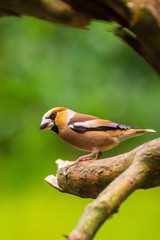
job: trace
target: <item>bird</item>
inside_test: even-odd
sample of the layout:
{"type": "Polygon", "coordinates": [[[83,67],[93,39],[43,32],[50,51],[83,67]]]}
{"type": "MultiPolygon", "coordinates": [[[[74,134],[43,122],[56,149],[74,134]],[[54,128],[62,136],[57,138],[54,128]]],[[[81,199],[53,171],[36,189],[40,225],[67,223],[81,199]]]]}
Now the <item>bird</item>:
{"type": "Polygon", "coordinates": [[[51,130],[55,132],[62,140],[76,148],[84,151],[91,152],[88,154],[80,157],[70,166],[73,166],[79,162],[84,161],[90,160],[94,155],[96,160],[101,159],[103,152],[113,148],[123,141],[129,138],[141,135],[145,133],[151,132],[155,132],[155,130],[149,129],[140,129],[136,127],[133,127],[117,123],[112,121],[101,119],[97,117],[76,112],[64,107],[55,107],[48,111],[43,115],[42,120],[40,125],[40,129],[51,130]]]}

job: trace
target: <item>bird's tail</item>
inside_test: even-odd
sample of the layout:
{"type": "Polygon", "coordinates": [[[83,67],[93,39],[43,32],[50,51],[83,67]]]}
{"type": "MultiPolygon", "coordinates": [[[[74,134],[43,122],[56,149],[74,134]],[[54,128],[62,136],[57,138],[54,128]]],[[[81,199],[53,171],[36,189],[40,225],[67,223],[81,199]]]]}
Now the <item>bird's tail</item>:
{"type": "Polygon", "coordinates": [[[151,132],[149,133],[153,132],[151,133],[156,132],[155,130],[151,129],[128,129],[127,132],[137,133],[138,134],[148,133],[151,132]]]}
{"type": "Polygon", "coordinates": [[[125,134],[124,132],[121,136],[119,136],[120,141],[123,141],[129,138],[130,138],[142,135],[142,134],[147,133],[156,132],[155,130],[149,129],[138,129],[133,128],[125,130],[125,134]]]}

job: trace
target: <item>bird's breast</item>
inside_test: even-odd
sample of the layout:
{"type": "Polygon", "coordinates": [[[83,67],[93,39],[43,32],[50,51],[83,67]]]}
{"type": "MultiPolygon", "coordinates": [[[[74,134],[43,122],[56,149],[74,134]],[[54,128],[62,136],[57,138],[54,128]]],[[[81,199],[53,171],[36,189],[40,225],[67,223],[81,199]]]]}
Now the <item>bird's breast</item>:
{"type": "Polygon", "coordinates": [[[100,151],[104,151],[109,149],[112,148],[118,144],[115,140],[116,139],[112,139],[107,132],[91,131],[82,133],[78,133],[72,130],[68,127],[64,129],[59,131],[59,134],[58,134],[60,138],[69,144],[79,149],[86,151],[91,151],[96,148],[97,149],[100,151]]]}

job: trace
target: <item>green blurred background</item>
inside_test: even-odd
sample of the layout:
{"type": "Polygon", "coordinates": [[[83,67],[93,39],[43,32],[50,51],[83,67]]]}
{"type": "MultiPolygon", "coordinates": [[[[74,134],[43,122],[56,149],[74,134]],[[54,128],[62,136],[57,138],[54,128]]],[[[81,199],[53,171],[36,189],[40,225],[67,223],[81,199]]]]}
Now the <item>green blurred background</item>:
{"type": "MultiPolygon", "coordinates": [[[[63,240],[62,234],[69,234],[76,224],[87,204],[93,200],[83,199],[56,191],[45,182],[44,178],[48,175],[56,173],[56,167],[55,160],[59,158],[72,160],[76,160],[83,152],[73,148],[63,142],[51,131],[38,131],[42,115],[51,108],[58,106],[64,106],[79,112],[93,115],[120,123],[143,128],[152,128],[157,130],[157,134],[147,134],[124,142],[114,149],[106,152],[104,156],[111,156],[128,151],[142,143],[158,137],[160,128],[159,122],[160,116],[160,80],[156,73],[135,53],[122,41],[114,37],[110,31],[113,26],[100,22],[93,22],[87,31],[57,26],[35,19],[27,18],[0,18],[0,117],[0,187],[1,191],[0,204],[0,239],[5,240],[45,240],[43,239],[63,240]]],[[[160,213],[160,188],[146,190],[140,190],[131,195],[120,208],[119,212],[107,221],[96,235],[95,240],[103,240],[107,239],[118,240],[141,240],[160,239],[159,225],[160,213]]]]}

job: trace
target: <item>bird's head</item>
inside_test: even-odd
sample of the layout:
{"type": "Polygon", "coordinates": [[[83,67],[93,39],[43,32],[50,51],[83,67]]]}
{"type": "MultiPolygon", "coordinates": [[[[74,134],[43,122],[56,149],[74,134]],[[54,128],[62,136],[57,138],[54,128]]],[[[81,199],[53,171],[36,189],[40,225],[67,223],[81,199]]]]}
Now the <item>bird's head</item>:
{"type": "Polygon", "coordinates": [[[40,127],[41,131],[43,129],[48,130],[50,129],[58,133],[58,129],[63,127],[66,123],[68,118],[69,113],[74,111],[72,111],[66,108],[62,107],[57,107],[55,108],[54,108],[45,113],[43,117],[42,116],[42,121],[40,127]]]}

